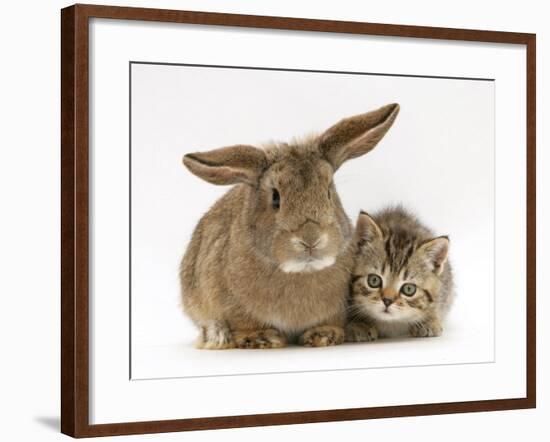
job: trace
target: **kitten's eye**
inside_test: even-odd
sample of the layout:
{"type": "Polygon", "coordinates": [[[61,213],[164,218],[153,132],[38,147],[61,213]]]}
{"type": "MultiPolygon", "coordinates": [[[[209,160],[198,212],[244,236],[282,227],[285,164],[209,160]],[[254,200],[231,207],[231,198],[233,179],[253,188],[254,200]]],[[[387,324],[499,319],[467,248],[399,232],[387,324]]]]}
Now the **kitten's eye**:
{"type": "Polygon", "coordinates": [[[367,284],[372,288],[380,288],[382,285],[382,279],[379,275],[375,274],[369,274],[367,278],[367,284]]]}
{"type": "Polygon", "coordinates": [[[407,296],[413,296],[416,292],[417,288],[415,284],[409,283],[405,283],[401,288],[401,293],[402,293],[407,296]]]}
{"type": "Polygon", "coordinates": [[[272,207],[277,210],[278,209],[280,208],[280,195],[277,189],[273,189],[272,194],[272,207]]]}

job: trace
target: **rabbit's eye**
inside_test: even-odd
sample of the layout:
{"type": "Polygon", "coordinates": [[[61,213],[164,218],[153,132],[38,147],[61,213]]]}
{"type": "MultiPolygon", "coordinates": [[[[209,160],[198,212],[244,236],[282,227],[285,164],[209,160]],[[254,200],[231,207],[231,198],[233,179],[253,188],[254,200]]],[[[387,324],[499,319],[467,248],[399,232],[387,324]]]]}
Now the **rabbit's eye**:
{"type": "Polygon", "coordinates": [[[273,189],[272,194],[272,205],[274,209],[279,209],[280,207],[280,195],[277,189],[273,189]]]}

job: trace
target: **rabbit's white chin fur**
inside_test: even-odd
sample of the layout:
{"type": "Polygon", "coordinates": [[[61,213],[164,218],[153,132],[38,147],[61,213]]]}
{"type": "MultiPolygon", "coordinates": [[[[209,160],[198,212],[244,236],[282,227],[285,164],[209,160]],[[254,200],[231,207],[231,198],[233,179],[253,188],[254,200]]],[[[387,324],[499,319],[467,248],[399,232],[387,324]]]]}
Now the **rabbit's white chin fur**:
{"type": "Polygon", "coordinates": [[[290,260],[286,261],[280,265],[281,271],[288,273],[313,272],[321,270],[327,267],[332,266],[335,262],[335,256],[327,256],[319,259],[303,260],[290,260]]]}

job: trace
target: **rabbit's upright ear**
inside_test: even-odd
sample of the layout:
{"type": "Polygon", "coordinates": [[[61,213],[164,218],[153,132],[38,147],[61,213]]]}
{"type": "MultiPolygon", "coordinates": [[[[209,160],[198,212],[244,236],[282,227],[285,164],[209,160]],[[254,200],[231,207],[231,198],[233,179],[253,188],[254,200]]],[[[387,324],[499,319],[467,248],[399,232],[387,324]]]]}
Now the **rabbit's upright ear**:
{"type": "Polygon", "coordinates": [[[350,159],[358,157],[372,150],[383,137],[392,125],[399,111],[399,105],[394,103],[382,107],[376,110],[344,119],[339,122],[330,128],[319,137],[319,148],[335,169],[339,168],[341,164],[350,159]]]}
{"type": "Polygon", "coordinates": [[[235,145],[237,146],[226,147],[205,152],[186,154],[183,158],[184,165],[194,174],[210,183],[223,185],[240,183],[255,184],[258,178],[267,165],[267,160],[264,152],[257,148],[245,145],[235,145]]]}

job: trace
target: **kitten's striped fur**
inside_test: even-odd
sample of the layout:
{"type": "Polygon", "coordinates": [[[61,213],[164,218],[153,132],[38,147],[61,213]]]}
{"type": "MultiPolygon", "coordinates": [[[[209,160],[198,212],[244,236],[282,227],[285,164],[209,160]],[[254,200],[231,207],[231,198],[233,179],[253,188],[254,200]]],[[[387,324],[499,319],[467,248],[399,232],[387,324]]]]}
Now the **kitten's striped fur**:
{"type": "Polygon", "coordinates": [[[394,336],[408,334],[415,336],[439,336],[442,331],[442,321],[450,306],[454,295],[452,269],[447,259],[449,243],[448,237],[443,236],[437,237],[414,216],[399,206],[385,209],[372,217],[362,211],[359,217],[356,228],[356,254],[346,337],[347,341],[369,341],[381,336],[394,336]]]}

